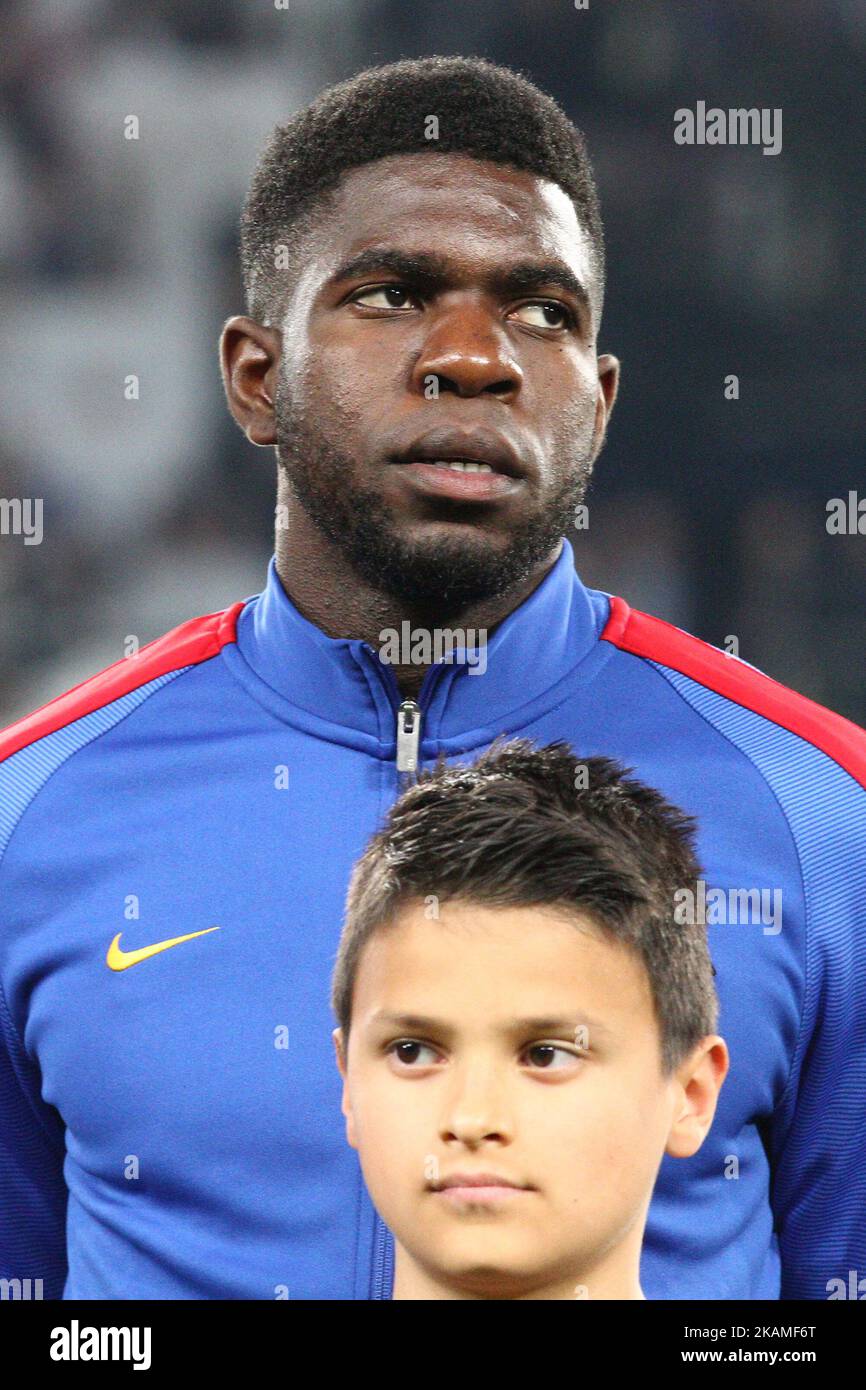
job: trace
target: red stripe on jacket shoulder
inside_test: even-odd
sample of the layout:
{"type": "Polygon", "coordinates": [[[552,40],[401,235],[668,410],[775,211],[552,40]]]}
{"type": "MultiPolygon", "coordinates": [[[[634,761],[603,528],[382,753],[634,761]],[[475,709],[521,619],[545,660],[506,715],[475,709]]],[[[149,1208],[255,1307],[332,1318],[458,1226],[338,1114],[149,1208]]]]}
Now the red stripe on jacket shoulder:
{"type": "Polygon", "coordinates": [[[674,669],[733,702],[753,711],[804,739],[833,759],[866,788],[866,731],[847,719],[800,694],[694,636],[656,617],[631,608],[622,598],[611,596],[610,613],[601,637],[622,650],[674,669]]]}
{"type": "Polygon", "coordinates": [[[0,762],[38,739],[64,727],[163,675],[186,666],[204,661],[217,654],[223,646],[236,640],[237,619],[245,601],[239,601],[225,610],[191,619],[141,648],[136,655],[121,659],[11,725],[0,734],[0,762]]]}

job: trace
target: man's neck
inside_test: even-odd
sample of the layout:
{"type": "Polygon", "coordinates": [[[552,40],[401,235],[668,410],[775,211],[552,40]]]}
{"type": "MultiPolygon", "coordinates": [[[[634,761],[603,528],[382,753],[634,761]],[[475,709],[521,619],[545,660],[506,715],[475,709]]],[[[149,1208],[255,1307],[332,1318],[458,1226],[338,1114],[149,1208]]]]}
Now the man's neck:
{"type": "MultiPolygon", "coordinates": [[[[276,530],[276,569],[286,593],[302,615],[329,636],[364,640],[377,651],[383,646],[385,630],[401,631],[401,624],[408,621],[413,632],[432,632],[456,627],[483,633],[486,642],[498,625],[534,591],[559,557],[561,546],[515,589],[467,607],[459,613],[446,611],[440,603],[407,607],[390,595],[364,581],[350,565],[337,546],[324,537],[297,505],[291,509],[289,525],[276,530]]],[[[394,663],[392,668],[403,696],[416,697],[430,663],[394,663]]]]}

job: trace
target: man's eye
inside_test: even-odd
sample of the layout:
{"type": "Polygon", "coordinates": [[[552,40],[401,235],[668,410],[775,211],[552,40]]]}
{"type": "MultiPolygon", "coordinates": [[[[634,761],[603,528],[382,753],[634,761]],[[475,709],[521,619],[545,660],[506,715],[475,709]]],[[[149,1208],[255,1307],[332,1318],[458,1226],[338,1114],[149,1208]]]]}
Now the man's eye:
{"type": "Polygon", "coordinates": [[[402,1067],[413,1067],[429,1065],[435,1061],[437,1054],[433,1048],[416,1040],[398,1040],[390,1045],[387,1052],[394,1057],[402,1067]],[[423,1054],[430,1054],[425,1060],[423,1054]]]}
{"type": "Polygon", "coordinates": [[[363,290],[353,296],[352,302],[367,307],[382,309],[400,309],[413,307],[412,295],[406,287],[395,284],[388,284],[363,290]]]}
{"type": "Polygon", "coordinates": [[[532,1059],[530,1064],[537,1069],[561,1071],[573,1066],[580,1062],[581,1058],[576,1052],[564,1046],[558,1046],[551,1043],[531,1044],[525,1051],[524,1055],[532,1059]]]}
{"type": "Polygon", "coordinates": [[[573,321],[570,312],[565,306],[553,301],[536,301],[519,306],[512,313],[511,317],[518,317],[520,321],[534,327],[550,328],[554,329],[568,327],[573,321]]]}

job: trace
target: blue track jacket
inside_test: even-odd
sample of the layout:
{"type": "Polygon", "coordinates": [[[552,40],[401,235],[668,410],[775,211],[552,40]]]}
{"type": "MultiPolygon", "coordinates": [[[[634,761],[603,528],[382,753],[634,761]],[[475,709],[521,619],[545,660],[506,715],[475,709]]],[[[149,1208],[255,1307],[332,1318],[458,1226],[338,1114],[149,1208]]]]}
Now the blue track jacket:
{"type": "Polygon", "coordinates": [[[640,1277],[648,1299],[826,1299],[866,1278],[866,733],[739,660],[580,581],[569,541],[541,585],[491,635],[483,675],[464,662],[431,666],[414,709],[403,708],[393,672],[364,641],[330,638],[303,617],[285,594],[271,559],[265,591],[220,613],[195,618],[36,711],[0,735],[0,1278],[41,1281],[45,1298],[387,1300],[392,1292],[393,1242],[372,1206],[344,1131],[328,989],[352,864],[402,788],[396,765],[398,722],[420,729],[420,759],[472,760],[498,733],[570,742],[578,756],[614,756],[701,821],[698,847],[707,882],[730,907],[707,928],[732,1064],[709,1137],[691,1160],[664,1158],[649,1213],[640,1277]],[[128,954],[191,933],[199,936],[131,963],[128,954]],[[775,926],[756,905],[782,900],[782,920],[775,926]]]}

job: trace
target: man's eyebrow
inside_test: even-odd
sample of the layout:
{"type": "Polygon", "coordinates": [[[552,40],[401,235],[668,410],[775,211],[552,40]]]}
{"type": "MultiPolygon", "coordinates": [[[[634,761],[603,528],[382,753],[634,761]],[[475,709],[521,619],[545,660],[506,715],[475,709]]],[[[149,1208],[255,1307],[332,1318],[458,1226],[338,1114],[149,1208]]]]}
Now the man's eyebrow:
{"type": "Polygon", "coordinates": [[[591,312],[591,301],[587,286],[561,261],[539,262],[526,261],[496,272],[491,278],[492,282],[506,294],[529,294],[545,290],[558,289],[568,293],[583,306],[587,313],[591,312]]]}
{"type": "MultiPolygon", "coordinates": [[[[329,278],[332,283],[382,271],[392,273],[429,288],[437,288],[447,282],[453,273],[446,258],[425,252],[408,253],[394,248],[367,248],[343,263],[329,278]]],[[[590,314],[592,307],[588,288],[570,268],[559,260],[542,262],[524,261],[506,268],[496,268],[483,278],[486,284],[507,296],[536,293],[545,290],[562,290],[572,296],[590,314]]]]}
{"type": "Polygon", "coordinates": [[[329,278],[331,283],[381,271],[389,272],[417,282],[436,284],[446,281],[448,272],[447,263],[444,258],[427,253],[410,253],[391,248],[369,248],[352,257],[340,265],[329,278]]]}

